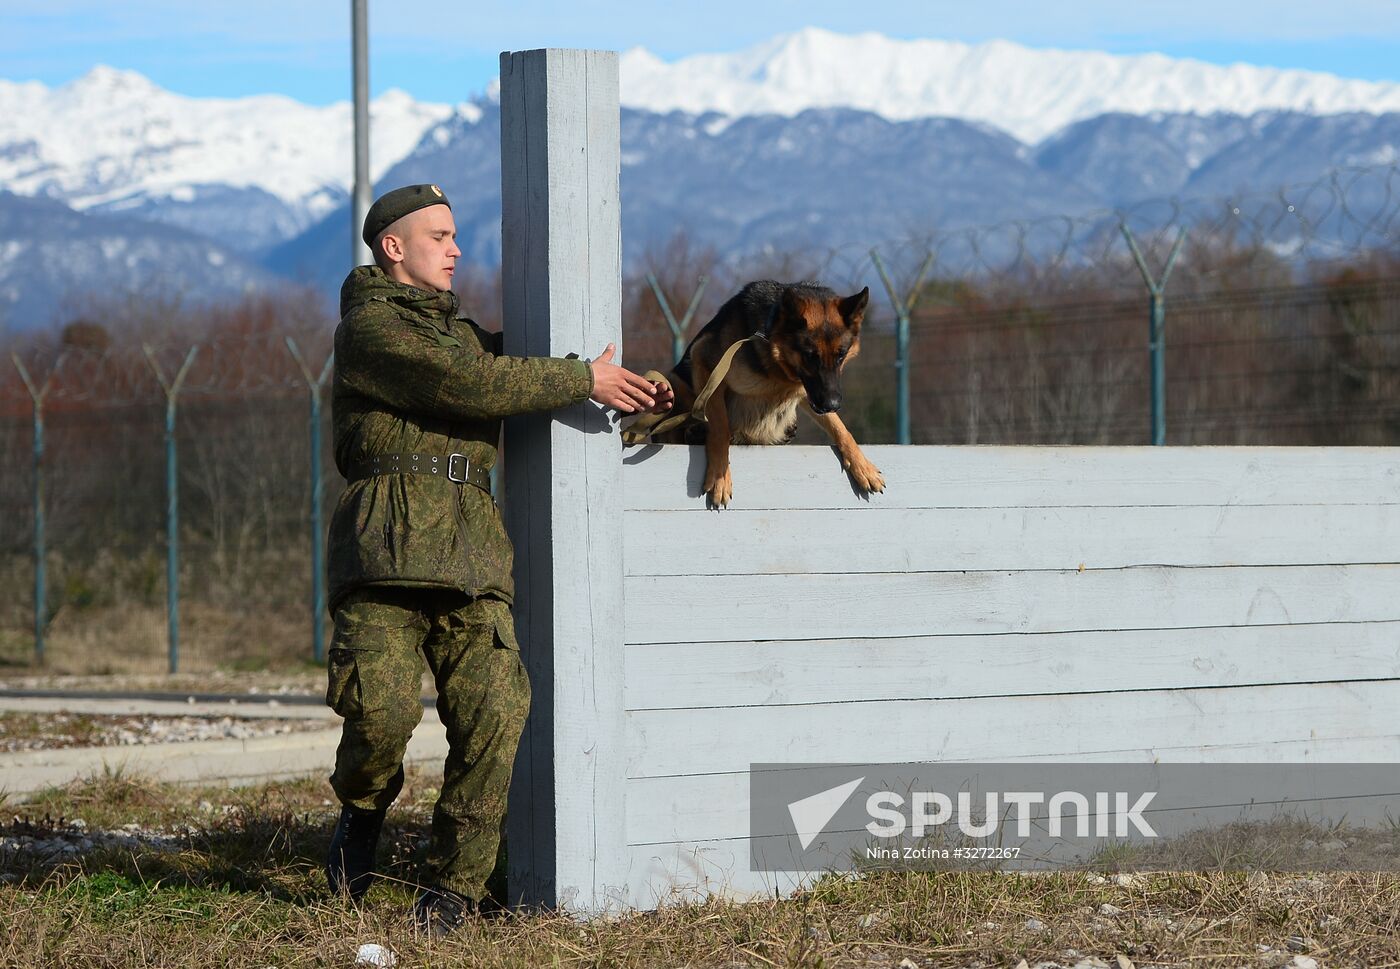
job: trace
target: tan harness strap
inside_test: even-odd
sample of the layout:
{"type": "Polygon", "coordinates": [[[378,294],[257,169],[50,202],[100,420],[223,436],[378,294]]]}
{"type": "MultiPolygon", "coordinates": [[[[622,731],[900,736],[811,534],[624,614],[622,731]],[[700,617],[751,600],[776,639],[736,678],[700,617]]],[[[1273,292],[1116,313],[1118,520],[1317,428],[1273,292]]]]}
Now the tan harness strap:
{"type": "MultiPolygon", "coordinates": [[[[625,444],[639,444],[654,435],[666,432],[692,419],[706,424],[705,408],[709,400],[722,384],[731,368],[735,356],[742,345],[763,338],[758,333],[734,343],[727,348],[688,412],[666,416],[659,414],[645,414],[621,434],[625,444]]],[[[670,386],[670,381],[657,371],[650,371],[643,376],[650,381],[670,386]]]]}

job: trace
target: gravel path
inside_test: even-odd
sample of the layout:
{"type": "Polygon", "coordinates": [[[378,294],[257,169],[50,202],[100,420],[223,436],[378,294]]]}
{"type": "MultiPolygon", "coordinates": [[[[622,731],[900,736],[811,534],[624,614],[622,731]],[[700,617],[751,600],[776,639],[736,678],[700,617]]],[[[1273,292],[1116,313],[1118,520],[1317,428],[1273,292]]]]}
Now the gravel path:
{"type": "Polygon", "coordinates": [[[0,712],[0,752],[7,753],[80,747],[113,747],[229,739],[240,739],[327,729],[328,723],[318,719],[283,719],[266,717],[255,719],[223,717],[0,712]]]}

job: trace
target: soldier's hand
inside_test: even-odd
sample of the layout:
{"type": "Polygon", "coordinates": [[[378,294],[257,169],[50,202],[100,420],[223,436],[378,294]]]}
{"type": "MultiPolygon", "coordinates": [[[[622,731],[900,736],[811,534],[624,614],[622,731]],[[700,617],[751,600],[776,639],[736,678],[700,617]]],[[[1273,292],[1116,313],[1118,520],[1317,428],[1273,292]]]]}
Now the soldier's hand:
{"type": "Polygon", "coordinates": [[[590,363],[593,372],[594,384],[591,400],[628,414],[651,408],[655,403],[655,385],[641,376],[610,362],[615,354],[615,345],[610,343],[604,351],[590,363]]]}

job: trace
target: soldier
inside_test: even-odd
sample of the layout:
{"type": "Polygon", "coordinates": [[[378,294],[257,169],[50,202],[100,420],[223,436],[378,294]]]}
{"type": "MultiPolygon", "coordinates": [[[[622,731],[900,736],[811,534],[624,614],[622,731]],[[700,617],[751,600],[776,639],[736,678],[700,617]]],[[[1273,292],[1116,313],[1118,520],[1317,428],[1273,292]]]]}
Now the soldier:
{"type": "Polygon", "coordinates": [[[326,864],[330,887],[359,900],[371,884],[376,844],[387,809],[402,788],[404,748],[421,716],[420,679],[424,659],[434,677],[450,750],[431,824],[431,845],[413,917],[420,927],[441,935],[490,904],[484,885],[495,864],[513,761],[529,705],[530,688],[513,630],[512,549],[488,487],[502,417],[592,400],[625,413],[670,405],[670,392],[612,363],[612,344],[595,361],[501,356],[501,337],[457,316],[458,300],[450,288],[456,260],[455,225],[448,201],[436,185],[413,185],[386,193],[368,210],[362,234],[377,264],[353,269],[340,290],[342,320],[336,332],[332,412],[336,463],[349,483],[332,517],[329,534],[330,601],[335,631],[329,656],[327,703],[345,719],[331,783],[342,805],[326,864]]]}

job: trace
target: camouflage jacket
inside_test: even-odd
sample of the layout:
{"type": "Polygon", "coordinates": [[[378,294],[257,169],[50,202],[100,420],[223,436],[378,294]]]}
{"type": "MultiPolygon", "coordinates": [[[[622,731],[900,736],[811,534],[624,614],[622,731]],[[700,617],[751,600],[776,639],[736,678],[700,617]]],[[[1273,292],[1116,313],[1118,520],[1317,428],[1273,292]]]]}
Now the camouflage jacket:
{"type": "MultiPolygon", "coordinates": [[[[335,460],[343,476],[359,461],[386,453],[465,454],[472,465],[491,469],[496,461],[501,417],[563,406],[586,400],[592,391],[592,372],[586,360],[501,356],[501,338],[456,315],[458,301],[454,293],[425,291],[396,282],[372,265],[351,271],[341,289],[341,321],[336,331],[332,407],[335,460]]],[[[512,548],[492,496],[477,487],[423,474],[384,474],[349,482],[333,514],[328,535],[329,606],[332,612],[345,592],[367,584],[446,588],[513,601],[512,548]]]]}

